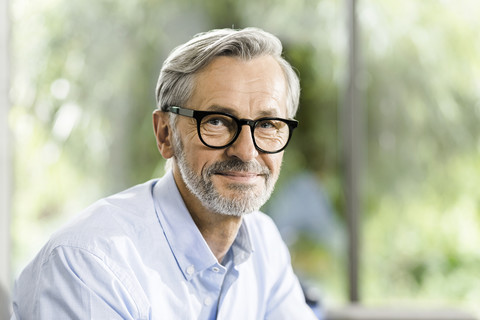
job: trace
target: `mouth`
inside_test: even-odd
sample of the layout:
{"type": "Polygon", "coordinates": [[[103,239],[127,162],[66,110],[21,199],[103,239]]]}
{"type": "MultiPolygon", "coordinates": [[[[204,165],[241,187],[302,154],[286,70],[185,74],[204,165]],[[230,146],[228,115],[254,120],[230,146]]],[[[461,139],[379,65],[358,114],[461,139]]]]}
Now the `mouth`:
{"type": "Polygon", "coordinates": [[[216,172],[215,174],[236,182],[249,183],[254,183],[256,179],[261,178],[265,175],[262,174],[253,172],[237,171],[230,171],[226,172],[216,172]]]}
{"type": "Polygon", "coordinates": [[[253,161],[249,162],[242,162],[237,159],[228,159],[230,160],[215,163],[206,169],[205,173],[206,181],[210,177],[218,179],[224,183],[238,186],[257,185],[261,183],[267,183],[270,176],[270,170],[265,166],[263,166],[258,163],[253,161]]]}

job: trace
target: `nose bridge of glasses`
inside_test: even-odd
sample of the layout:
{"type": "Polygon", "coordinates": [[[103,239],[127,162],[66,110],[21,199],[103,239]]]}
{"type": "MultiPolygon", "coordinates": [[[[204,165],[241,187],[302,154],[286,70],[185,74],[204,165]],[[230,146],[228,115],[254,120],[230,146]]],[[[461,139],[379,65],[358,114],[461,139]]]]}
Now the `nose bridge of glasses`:
{"type": "Polygon", "coordinates": [[[238,119],[238,123],[239,125],[238,130],[241,131],[241,128],[246,125],[250,127],[252,133],[252,135],[256,124],[256,122],[255,120],[247,119],[238,119]]]}
{"type": "Polygon", "coordinates": [[[245,119],[236,119],[236,123],[238,124],[237,131],[231,143],[233,144],[233,143],[237,142],[238,138],[242,135],[242,129],[246,124],[249,128],[250,138],[253,146],[256,148],[256,144],[254,134],[255,125],[256,121],[255,120],[245,119]]]}
{"type": "Polygon", "coordinates": [[[247,119],[238,119],[237,124],[238,122],[238,127],[237,132],[238,130],[237,136],[235,139],[235,140],[241,135],[242,129],[246,124],[249,127],[250,131],[250,136],[252,140],[253,145],[256,146],[255,138],[254,133],[256,121],[255,120],[247,119]]]}

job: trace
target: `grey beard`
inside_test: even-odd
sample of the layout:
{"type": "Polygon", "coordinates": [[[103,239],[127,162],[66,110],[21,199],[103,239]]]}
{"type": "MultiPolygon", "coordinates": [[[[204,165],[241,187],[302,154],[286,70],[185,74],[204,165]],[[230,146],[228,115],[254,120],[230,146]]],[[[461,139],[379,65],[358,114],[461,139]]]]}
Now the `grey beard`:
{"type": "Polygon", "coordinates": [[[198,198],[204,207],[215,213],[232,216],[242,216],[251,212],[259,210],[261,206],[265,204],[272,194],[276,180],[267,167],[261,165],[256,161],[244,162],[237,158],[232,158],[228,160],[214,163],[203,171],[201,175],[196,174],[188,163],[186,159],[185,151],[182,143],[176,132],[173,132],[173,139],[175,158],[182,177],[189,191],[198,198]],[[232,183],[227,186],[235,196],[231,197],[225,197],[216,189],[212,181],[212,175],[219,173],[224,173],[231,171],[239,171],[252,172],[263,175],[265,182],[264,190],[259,194],[254,186],[238,183],[232,183]]]}

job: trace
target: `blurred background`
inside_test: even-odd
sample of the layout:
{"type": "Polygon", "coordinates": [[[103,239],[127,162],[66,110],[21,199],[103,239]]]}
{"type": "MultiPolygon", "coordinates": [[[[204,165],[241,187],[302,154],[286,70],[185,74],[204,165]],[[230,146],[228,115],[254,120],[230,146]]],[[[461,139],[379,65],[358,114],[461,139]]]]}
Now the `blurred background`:
{"type": "Polygon", "coordinates": [[[363,0],[358,2],[355,16],[358,24],[357,53],[358,69],[354,79],[349,81],[349,10],[347,1],[331,0],[207,0],[203,1],[169,0],[97,0],[78,1],[56,0],[9,0],[9,110],[2,124],[9,127],[11,178],[9,203],[11,232],[9,286],[52,233],[79,211],[95,200],[143,181],[164,175],[164,162],[156,148],[151,122],[151,114],[155,106],[154,89],[163,60],[174,47],[188,40],[196,33],[214,28],[256,26],[277,35],[284,43],[284,55],[298,71],[301,79],[302,97],[297,118],[300,124],[286,152],[282,175],[274,194],[263,210],[275,219],[290,249],[295,270],[327,307],[343,305],[352,300],[349,249],[349,220],[348,167],[355,167],[356,209],[359,221],[356,241],[358,258],[357,300],[368,306],[449,306],[461,308],[479,315],[480,287],[477,280],[480,268],[480,86],[480,3],[476,0],[363,0]],[[344,114],[349,84],[356,88],[356,158],[349,157],[345,150],[344,114]]]}

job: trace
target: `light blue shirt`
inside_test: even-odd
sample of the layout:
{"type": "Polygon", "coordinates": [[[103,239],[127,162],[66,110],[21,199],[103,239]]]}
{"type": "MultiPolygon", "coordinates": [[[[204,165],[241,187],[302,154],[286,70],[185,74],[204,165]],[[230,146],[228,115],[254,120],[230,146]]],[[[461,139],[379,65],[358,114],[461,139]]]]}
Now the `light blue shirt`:
{"type": "Polygon", "coordinates": [[[173,179],[173,174],[169,172],[159,180],[153,180],[97,202],[88,208],[72,222],[54,235],[21,274],[15,285],[13,299],[14,319],[243,319],[315,319],[313,312],[306,304],[298,281],[292,270],[288,251],[271,219],[261,212],[254,212],[245,216],[236,238],[226,257],[223,265],[219,264],[190,216],[173,179]]]}

